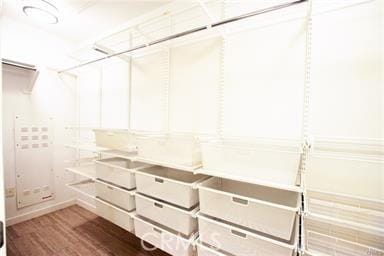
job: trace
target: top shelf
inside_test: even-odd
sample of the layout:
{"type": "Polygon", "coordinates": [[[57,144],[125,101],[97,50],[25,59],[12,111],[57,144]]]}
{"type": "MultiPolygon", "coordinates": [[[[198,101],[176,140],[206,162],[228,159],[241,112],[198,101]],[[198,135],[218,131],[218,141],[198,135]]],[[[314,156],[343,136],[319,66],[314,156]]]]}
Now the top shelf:
{"type": "Polygon", "coordinates": [[[95,153],[104,155],[110,157],[117,157],[129,160],[138,162],[142,162],[154,165],[157,165],[170,168],[177,169],[182,171],[193,172],[200,168],[201,168],[202,164],[196,165],[191,167],[167,162],[157,161],[149,159],[138,157],[137,152],[127,152],[119,150],[108,149],[103,147],[99,147],[93,144],[73,144],[71,145],[65,145],[70,148],[87,151],[95,153]]]}
{"type": "Polygon", "coordinates": [[[67,144],[66,147],[81,150],[88,151],[96,153],[98,153],[102,151],[109,150],[106,148],[97,146],[94,144],[67,144]]]}
{"type": "Polygon", "coordinates": [[[120,150],[109,149],[105,147],[101,147],[97,146],[94,144],[67,144],[66,147],[79,150],[88,151],[94,153],[100,154],[112,157],[118,157],[134,161],[135,159],[136,161],[137,153],[135,152],[128,152],[120,150]]]}

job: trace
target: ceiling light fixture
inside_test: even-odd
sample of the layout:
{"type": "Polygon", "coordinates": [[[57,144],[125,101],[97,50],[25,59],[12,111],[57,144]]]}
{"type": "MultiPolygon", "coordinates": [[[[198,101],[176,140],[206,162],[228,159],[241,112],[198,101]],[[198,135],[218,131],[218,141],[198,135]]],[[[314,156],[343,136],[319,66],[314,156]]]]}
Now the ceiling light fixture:
{"type": "Polygon", "coordinates": [[[25,15],[39,22],[43,23],[54,24],[58,23],[59,19],[58,18],[58,10],[55,5],[54,5],[47,0],[23,0],[23,6],[22,8],[25,15]]]}

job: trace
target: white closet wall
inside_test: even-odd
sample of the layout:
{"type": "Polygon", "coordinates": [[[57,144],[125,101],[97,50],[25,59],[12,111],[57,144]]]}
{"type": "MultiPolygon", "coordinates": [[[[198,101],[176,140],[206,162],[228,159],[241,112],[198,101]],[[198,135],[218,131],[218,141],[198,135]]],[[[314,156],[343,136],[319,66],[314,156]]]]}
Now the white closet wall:
{"type": "Polygon", "coordinates": [[[221,79],[221,69],[220,65],[221,59],[221,51],[222,43],[220,39],[211,39],[204,41],[178,47],[171,49],[169,106],[170,114],[170,130],[177,132],[189,132],[215,134],[218,128],[219,96],[219,90],[221,79]]]}
{"type": "MultiPolygon", "coordinates": [[[[53,117],[54,140],[52,160],[54,175],[54,185],[55,199],[24,208],[18,209],[15,196],[11,196],[5,199],[6,205],[6,211],[7,225],[22,221],[38,214],[43,214],[50,210],[68,206],[74,203],[74,193],[65,186],[74,176],[64,170],[69,164],[64,160],[74,160],[74,152],[67,150],[64,146],[70,139],[65,128],[75,122],[76,77],[66,74],[58,75],[55,69],[60,65],[73,63],[65,55],[72,46],[70,42],[62,40],[41,30],[37,29],[8,18],[2,16],[2,40],[1,49],[2,57],[36,65],[40,72],[32,93],[28,94],[23,92],[29,82],[24,72],[14,68],[4,67],[2,72],[3,80],[3,140],[5,189],[15,188],[16,184],[14,137],[14,118],[15,114],[27,116],[38,120],[53,117]]],[[[37,172],[34,177],[40,178],[37,172]]]]}
{"type": "Polygon", "coordinates": [[[163,130],[165,125],[165,88],[167,81],[167,69],[166,65],[167,61],[167,52],[160,52],[138,57],[133,59],[132,64],[132,78],[131,82],[132,86],[132,98],[131,113],[132,117],[131,122],[131,128],[137,130],[156,131],[158,132],[163,130]]]}
{"type": "Polygon", "coordinates": [[[301,127],[303,103],[303,90],[305,39],[304,19],[275,24],[269,24],[264,27],[231,34],[227,39],[225,62],[227,63],[225,71],[224,104],[224,132],[229,135],[244,135],[260,137],[281,137],[298,139],[301,135],[301,127]]]}
{"type": "MultiPolygon", "coordinates": [[[[63,74],[63,80],[59,79],[54,71],[43,70],[40,75],[36,83],[34,91],[32,95],[24,94],[23,90],[27,81],[23,81],[23,75],[15,73],[12,71],[3,69],[3,118],[4,122],[3,133],[4,166],[5,176],[5,188],[16,188],[16,171],[14,149],[14,117],[16,114],[24,117],[28,116],[36,120],[46,119],[52,117],[53,121],[54,136],[53,153],[54,185],[55,199],[26,208],[17,209],[15,195],[6,199],[6,210],[7,224],[11,224],[15,221],[20,221],[19,216],[28,213],[72,199],[74,194],[64,185],[71,180],[72,175],[63,170],[70,164],[63,160],[70,160],[74,158],[73,151],[68,151],[64,146],[70,139],[65,128],[75,120],[75,103],[74,99],[76,94],[74,84],[76,79],[63,74]]],[[[35,173],[35,179],[39,179],[38,173],[35,173]]]]}
{"type": "Polygon", "coordinates": [[[312,122],[313,132],[316,136],[327,137],[362,138],[383,138],[383,79],[382,75],[383,67],[382,59],[383,43],[383,36],[380,12],[382,1],[373,1],[372,3],[359,5],[345,9],[314,16],[313,23],[313,42],[311,71],[312,69],[313,99],[313,105],[312,122]]]}
{"type": "Polygon", "coordinates": [[[129,64],[119,59],[113,60],[103,63],[102,71],[101,106],[101,127],[118,128],[128,128],[129,112],[128,110],[129,106],[129,100],[127,100],[129,96],[129,87],[128,87],[130,75],[129,70],[129,64]]]}

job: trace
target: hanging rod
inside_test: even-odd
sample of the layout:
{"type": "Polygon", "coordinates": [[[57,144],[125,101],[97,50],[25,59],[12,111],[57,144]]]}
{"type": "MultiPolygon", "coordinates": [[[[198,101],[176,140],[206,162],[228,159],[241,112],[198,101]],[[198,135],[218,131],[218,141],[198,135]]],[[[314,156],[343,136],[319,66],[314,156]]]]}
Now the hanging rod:
{"type": "Polygon", "coordinates": [[[90,64],[104,60],[141,49],[148,47],[168,41],[174,39],[205,30],[207,30],[234,22],[255,16],[266,13],[282,9],[308,1],[309,0],[296,0],[296,1],[285,3],[278,5],[261,9],[238,16],[222,20],[222,21],[212,23],[208,25],[195,28],[178,33],[159,39],[125,50],[111,54],[93,60],[87,61],[71,67],[58,71],[58,73],[66,72],[71,70],[85,66],[90,64]]]}
{"type": "Polygon", "coordinates": [[[33,65],[28,64],[7,59],[2,59],[2,64],[11,66],[24,69],[35,71],[37,70],[35,66],[33,65]]]}

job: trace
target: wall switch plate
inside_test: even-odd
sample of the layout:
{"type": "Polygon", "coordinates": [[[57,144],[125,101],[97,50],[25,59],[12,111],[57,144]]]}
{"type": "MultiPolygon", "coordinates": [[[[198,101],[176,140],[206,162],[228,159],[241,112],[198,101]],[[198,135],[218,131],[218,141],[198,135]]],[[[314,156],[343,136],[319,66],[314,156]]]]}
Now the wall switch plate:
{"type": "Polygon", "coordinates": [[[13,188],[6,188],[5,191],[5,195],[7,198],[14,197],[15,195],[15,187],[11,187],[13,188]]]}

